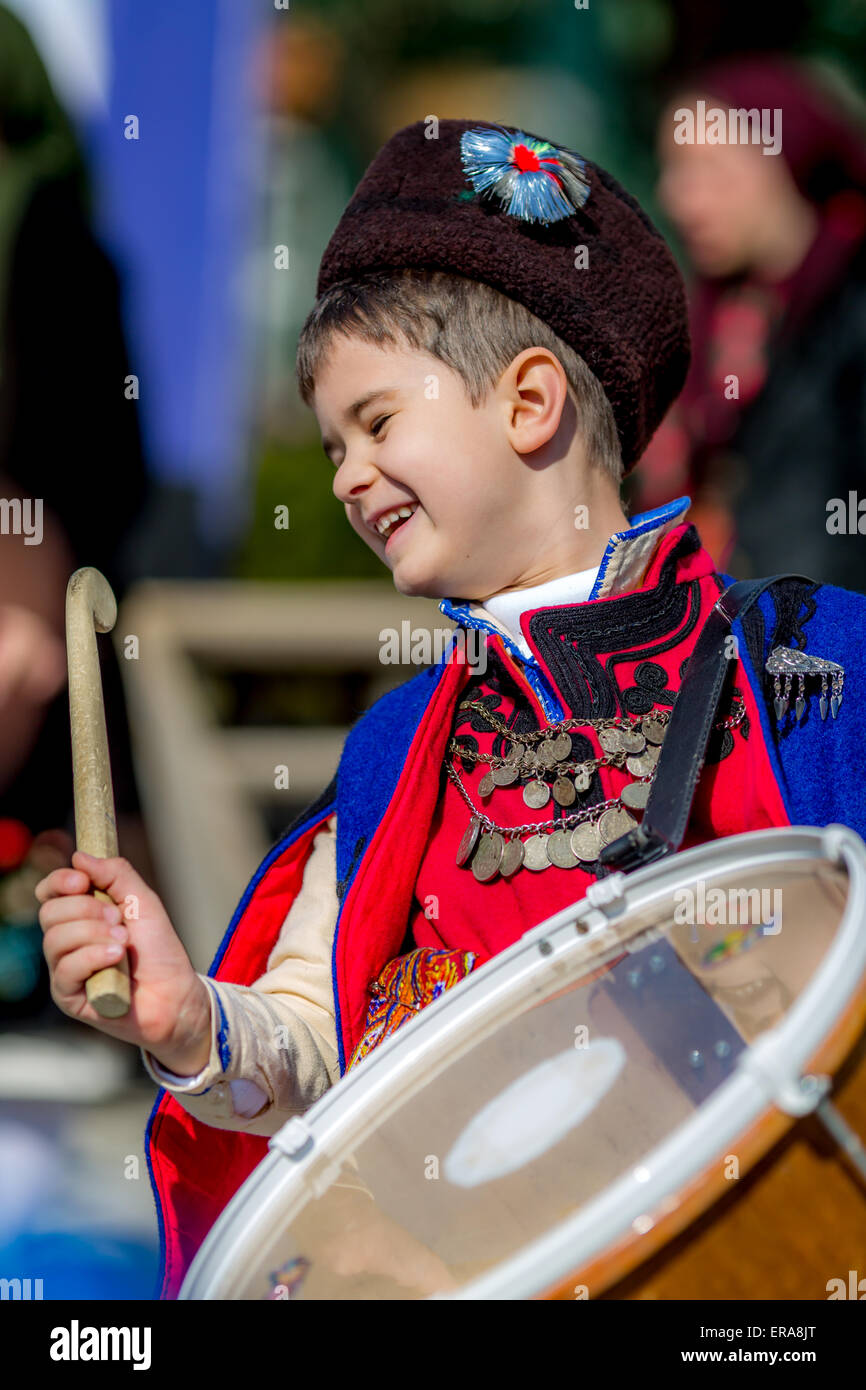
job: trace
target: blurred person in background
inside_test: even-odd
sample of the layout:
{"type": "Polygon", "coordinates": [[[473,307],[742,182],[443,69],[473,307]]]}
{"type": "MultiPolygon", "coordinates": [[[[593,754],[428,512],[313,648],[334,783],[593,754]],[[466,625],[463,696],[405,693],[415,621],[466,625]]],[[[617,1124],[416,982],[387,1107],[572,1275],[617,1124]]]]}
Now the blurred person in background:
{"type": "MultiPolygon", "coordinates": [[[[90,228],[87,176],[74,131],[56,97],[35,45],[20,20],[0,5],[0,536],[0,1018],[33,1013],[49,999],[32,887],[50,861],[65,862],[72,848],[72,793],[64,631],[65,589],[71,571],[86,563],[102,570],[119,594],[123,581],[123,547],[145,497],[145,474],[135,401],[125,398],[125,379],[130,369],[122,329],[118,278],[90,228]],[[17,518],[27,519],[29,535],[23,534],[17,518]]],[[[134,814],[137,808],[118,665],[109,641],[101,645],[118,812],[134,814]]]]}
{"type": "Polygon", "coordinates": [[[793,570],[853,589],[866,590],[866,128],[824,82],[795,62],[771,56],[725,60],[678,84],[659,121],[660,202],[680,236],[692,266],[691,297],[692,366],[684,390],[645,453],[633,502],[649,509],[686,492],[693,497],[692,516],[717,564],[742,576],[793,570]],[[699,117],[698,98],[713,108],[768,111],[769,133],[780,126],[781,149],[767,154],[761,143],[677,143],[678,113],[688,107],[699,117]],[[839,534],[837,500],[849,518],[851,492],[864,501],[861,535],[847,521],[839,534]]]}

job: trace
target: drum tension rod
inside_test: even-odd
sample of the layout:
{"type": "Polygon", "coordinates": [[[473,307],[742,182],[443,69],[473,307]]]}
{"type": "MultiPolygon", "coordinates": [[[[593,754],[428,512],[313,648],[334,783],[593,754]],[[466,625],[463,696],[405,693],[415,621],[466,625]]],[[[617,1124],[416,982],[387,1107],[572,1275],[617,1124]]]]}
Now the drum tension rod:
{"type": "Polygon", "coordinates": [[[862,1180],[866,1183],[866,1149],[860,1137],[844,1118],[835,1105],[825,1098],[820,1101],[814,1113],[824,1126],[833,1139],[843,1151],[862,1180]]]}

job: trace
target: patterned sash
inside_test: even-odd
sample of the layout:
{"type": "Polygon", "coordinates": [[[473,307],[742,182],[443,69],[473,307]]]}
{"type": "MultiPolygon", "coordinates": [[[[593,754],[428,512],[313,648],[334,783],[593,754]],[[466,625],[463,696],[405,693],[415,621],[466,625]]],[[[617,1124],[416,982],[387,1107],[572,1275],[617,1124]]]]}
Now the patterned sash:
{"type": "Polygon", "coordinates": [[[475,952],[421,947],[390,961],[369,987],[370,996],[364,1033],[353,1053],[346,1070],[350,1070],[365,1057],[381,1042],[395,1032],[421,1009],[468,975],[478,960],[475,952]]]}

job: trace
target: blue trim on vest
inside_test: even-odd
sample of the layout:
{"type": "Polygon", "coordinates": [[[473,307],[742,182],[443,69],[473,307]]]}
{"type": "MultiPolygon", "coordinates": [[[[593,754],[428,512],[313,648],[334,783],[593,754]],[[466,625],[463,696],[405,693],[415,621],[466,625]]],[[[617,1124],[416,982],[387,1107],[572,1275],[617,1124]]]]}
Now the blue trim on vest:
{"type": "Polygon", "coordinates": [[[553,693],[534,661],[532,667],[524,665],[524,674],[528,683],[534,691],[549,723],[556,723],[565,718],[565,710],[553,693]]]}
{"type": "Polygon", "coordinates": [[[164,1278],[166,1248],[164,1219],[151,1159],[152,1131],[154,1120],[165,1089],[160,1086],[146,1126],[144,1149],[152,1195],[156,1211],[158,1228],[158,1270],[152,1298],[158,1302],[164,1278]]]}
{"type": "Polygon", "coordinates": [[[671,517],[681,515],[691,504],[691,498],[684,495],[659,507],[636,514],[630,518],[630,530],[622,535],[642,534],[653,525],[666,521],[671,517]]]}
{"type": "MultiPolygon", "coordinates": [[[[331,803],[290,831],[268,852],[250,881],[233,915],[207,973],[211,975],[221,961],[236,926],[249,901],[268,869],[282,851],[295,841],[313,824],[328,818],[333,812],[335,803],[331,803]]],[[[158,1257],[158,1271],[153,1297],[158,1302],[164,1278],[166,1247],[164,1218],[151,1158],[152,1134],[153,1124],[166,1089],[160,1086],[146,1124],[144,1148],[152,1194],[157,1217],[159,1244],[158,1257]]],[[[227,1063],[222,1059],[229,1056],[226,1023],[221,1006],[222,1025],[219,1032],[221,1065],[225,1071],[227,1063]],[[226,1053],[222,1052],[224,1038],[226,1053]]]]}
{"type": "Polygon", "coordinates": [[[615,534],[610,537],[600,565],[598,573],[588,600],[597,599],[611,560],[623,542],[637,537],[657,528],[669,520],[685,512],[691,504],[691,499],[687,496],[683,496],[665,505],[639,514],[630,519],[630,529],[615,534]]]}
{"type": "Polygon", "coordinates": [[[227,1071],[231,1058],[231,1052],[228,1040],[228,1025],[222,1004],[217,991],[212,990],[217,1003],[219,1013],[220,1025],[218,1030],[217,1037],[220,1061],[223,1072],[227,1071]]]}
{"type": "Polygon", "coordinates": [[[344,904],[376,830],[386,815],[414,737],[448,664],[447,651],[437,664],[426,668],[380,697],[357,721],[347,736],[337,770],[337,853],[336,878],[343,888],[332,945],[332,980],[340,1072],[344,1074],[346,1063],[336,966],[336,955],[344,904]],[[370,769],[374,767],[377,775],[370,777],[370,769]]]}
{"type": "Polygon", "coordinates": [[[545,678],[542,668],[532,654],[528,658],[510,637],[487,621],[471,615],[467,604],[454,606],[449,599],[444,599],[438,605],[441,612],[463,626],[483,630],[500,639],[508,651],[522,663],[526,679],[536,695],[548,722],[558,722],[564,718],[564,710],[545,678]]]}
{"type": "Polygon", "coordinates": [[[486,620],[471,615],[468,604],[455,605],[447,598],[440,601],[438,607],[443,614],[463,626],[483,630],[500,638],[506,648],[522,662],[538,667],[534,656],[526,657],[512,639],[498,628],[486,620]]]}

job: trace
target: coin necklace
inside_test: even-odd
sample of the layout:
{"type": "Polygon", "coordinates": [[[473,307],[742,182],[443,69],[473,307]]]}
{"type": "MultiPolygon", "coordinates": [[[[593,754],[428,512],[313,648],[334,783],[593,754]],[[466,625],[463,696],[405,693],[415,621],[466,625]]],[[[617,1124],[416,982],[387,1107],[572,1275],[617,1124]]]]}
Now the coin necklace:
{"type": "MultiPolygon", "coordinates": [[[[603,846],[620,837],[638,823],[631,811],[642,812],[646,806],[670,716],[669,711],[654,711],[636,721],[607,718],[591,720],[571,718],[539,730],[517,735],[480,701],[464,701],[459,708],[475,710],[510,743],[506,757],[478,753],[452,738],[448,751],[467,761],[489,764],[477,788],[482,796],[489,796],[496,786],[507,786],[527,778],[523,793],[525,803],[535,810],[545,806],[551,797],[561,808],[573,804],[578,791],[587,791],[592,773],[602,766],[625,767],[633,778],[616,797],[547,822],[501,827],[476,807],[457,771],[446,758],[445,769],[471,811],[470,821],[458,847],[456,865],[470,868],[478,881],[487,883],[499,875],[509,877],[522,867],[538,872],[552,865],[567,869],[596,862],[603,846]],[[604,756],[576,761],[571,758],[572,744],[569,729],[595,727],[604,756]],[[552,790],[542,778],[554,777],[552,790]],[[519,836],[531,832],[524,844],[519,836]]],[[[717,728],[735,728],[746,712],[742,700],[734,715],[716,724],[717,728]]]]}
{"type": "MultiPolygon", "coordinates": [[[[522,867],[538,872],[552,865],[568,868],[595,863],[603,846],[617,838],[638,823],[624,802],[622,794],[576,813],[564,814],[560,819],[507,826],[498,825],[475,805],[455,768],[446,761],[446,771],[470,809],[470,821],[460,843],[456,858],[458,866],[469,866],[478,881],[490,881],[499,874],[508,877],[522,867]],[[525,844],[520,837],[531,832],[525,844]]],[[[630,783],[640,794],[631,801],[633,809],[641,810],[646,803],[656,764],[653,758],[652,770],[643,781],[630,783]]],[[[615,757],[592,760],[592,766],[615,765],[622,760],[615,757]]]]}

